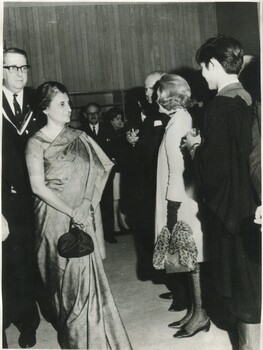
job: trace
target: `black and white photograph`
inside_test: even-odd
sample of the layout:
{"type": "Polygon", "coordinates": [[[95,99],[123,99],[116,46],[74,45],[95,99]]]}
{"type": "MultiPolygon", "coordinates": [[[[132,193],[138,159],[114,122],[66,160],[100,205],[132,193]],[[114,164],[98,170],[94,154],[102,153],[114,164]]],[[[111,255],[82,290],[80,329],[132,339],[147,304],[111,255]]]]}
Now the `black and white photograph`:
{"type": "Polygon", "coordinates": [[[261,89],[262,1],[11,1],[1,2],[2,47],[1,140],[1,239],[1,349],[172,350],[263,350],[262,303],[262,256],[261,89]]]}

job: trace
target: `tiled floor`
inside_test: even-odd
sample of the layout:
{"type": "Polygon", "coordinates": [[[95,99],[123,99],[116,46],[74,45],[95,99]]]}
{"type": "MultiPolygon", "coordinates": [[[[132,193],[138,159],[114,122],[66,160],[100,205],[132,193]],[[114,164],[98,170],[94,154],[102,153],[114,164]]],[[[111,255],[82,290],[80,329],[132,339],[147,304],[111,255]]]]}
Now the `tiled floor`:
{"type": "MultiPolygon", "coordinates": [[[[104,262],[105,268],[108,276],[112,291],[134,350],[232,350],[232,346],[227,332],[218,328],[213,322],[209,332],[201,332],[191,338],[185,339],[176,339],[171,336],[176,332],[166,326],[170,323],[183,317],[185,312],[167,312],[170,301],[159,299],[159,294],[167,291],[166,287],[160,284],[154,284],[150,281],[139,281],[136,276],[135,268],[136,264],[136,256],[134,248],[133,237],[128,235],[118,237],[118,244],[107,244],[107,258],[104,262]]],[[[37,345],[33,348],[44,349],[60,349],[56,339],[56,333],[50,324],[48,324],[43,318],[37,332],[37,345]]],[[[11,325],[7,331],[7,337],[9,348],[20,348],[17,341],[19,334],[16,328],[11,325]]],[[[112,349],[115,350],[126,350],[124,349],[112,349]]]]}

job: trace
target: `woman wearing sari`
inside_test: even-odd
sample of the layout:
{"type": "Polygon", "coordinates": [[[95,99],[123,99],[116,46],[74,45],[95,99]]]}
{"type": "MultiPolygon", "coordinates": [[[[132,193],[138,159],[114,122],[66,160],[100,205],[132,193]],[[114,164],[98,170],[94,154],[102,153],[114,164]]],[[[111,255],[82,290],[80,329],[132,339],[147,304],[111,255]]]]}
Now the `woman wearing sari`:
{"type": "Polygon", "coordinates": [[[54,318],[54,325],[58,333],[58,340],[61,348],[82,349],[132,349],[110,290],[102,262],[105,257],[105,251],[99,204],[104,187],[113,164],[97,144],[82,131],[70,128],[67,124],[70,120],[71,110],[67,89],[62,84],[55,82],[46,82],[37,89],[39,99],[38,104],[39,109],[47,116],[47,124],[29,139],[26,150],[26,158],[32,190],[35,195],[35,202],[34,206],[36,223],[36,249],[38,265],[45,288],[46,294],[51,305],[54,318]],[[94,244],[94,252],[87,256],[67,259],[60,256],[57,250],[57,243],[60,236],[69,231],[71,219],[92,237],[94,244]],[[94,220],[91,216],[94,210],[94,220]]]}

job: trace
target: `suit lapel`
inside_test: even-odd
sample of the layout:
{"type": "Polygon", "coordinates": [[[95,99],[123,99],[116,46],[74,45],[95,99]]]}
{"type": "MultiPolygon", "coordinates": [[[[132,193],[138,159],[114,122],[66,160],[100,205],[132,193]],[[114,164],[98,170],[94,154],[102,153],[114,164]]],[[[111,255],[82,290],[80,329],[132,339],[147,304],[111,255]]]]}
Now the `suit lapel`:
{"type": "Polygon", "coordinates": [[[4,93],[3,91],[2,95],[3,101],[2,101],[4,112],[5,110],[6,115],[14,126],[17,128],[19,128],[19,124],[18,126],[17,121],[15,115],[14,115],[12,110],[4,93]]]}
{"type": "Polygon", "coordinates": [[[2,93],[3,99],[3,108],[8,119],[7,119],[17,130],[19,134],[22,134],[30,122],[30,117],[32,116],[31,109],[29,102],[29,94],[26,88],[24,88],[23,99],[23,108],[21,118],[21,124],[18,123],[16,118],[12,110],[4,93],[5,92],[2,93]]]}
{"type": "Polygon", "coordinates": [[[31,110],[29,102],[29,93],[27,89],[26,90],[26,86],[24,89],[23,98],[23,104],[22,117],[23,119],[29,114],[31,110]]]}

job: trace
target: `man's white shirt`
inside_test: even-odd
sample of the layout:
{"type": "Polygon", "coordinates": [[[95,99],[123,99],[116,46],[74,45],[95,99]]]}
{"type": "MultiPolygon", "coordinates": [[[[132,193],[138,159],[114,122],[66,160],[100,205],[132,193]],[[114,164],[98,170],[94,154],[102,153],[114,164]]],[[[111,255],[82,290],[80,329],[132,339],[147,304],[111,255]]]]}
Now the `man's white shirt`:
{"type": "MultiPolygon", "coordinates": [[[[15,111],[13,103],[14,96],[14,93],[12,92],[3,85],[2,88],[5,95],[12,111],[15,115],[15,111]]],[[[22,112],[23,108],[23,98],[24,90],[23,88],[20,92],[16,93],[17,97],[16,98],[19,104],[22,112]]]]}

